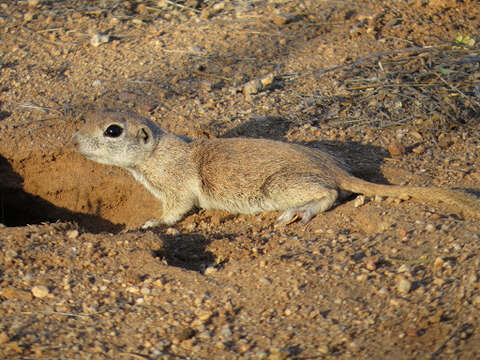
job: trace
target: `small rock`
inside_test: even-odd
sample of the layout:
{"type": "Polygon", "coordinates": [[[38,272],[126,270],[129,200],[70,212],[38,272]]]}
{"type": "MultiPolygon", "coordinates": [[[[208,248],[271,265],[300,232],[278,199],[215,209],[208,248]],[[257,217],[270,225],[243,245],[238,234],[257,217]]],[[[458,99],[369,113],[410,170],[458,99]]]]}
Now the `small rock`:
{"type": "Polygon", "coordinates": [[[405,301],[399,298],[392,298],[391,300],[390,298],[389,304],[394,307],[398,307],[404,304],[405,301]]]}
{"type": "Polygon", "coordinates": [[[218,2],[220,3],[216,3],[214,6],[210,7],[205,7],[202,11],[200,15],[201,18],[206,19],[207,19],[213,16],[224,9],[225,5],[225,2],[218,2]]]}
{"type": "Polygon", "coordinates": [[[70,230],[66,232],[67,238],[72,239],[76,239],[79,235],[79,231],[75,229],[74,230],[70,230]]]}
{"type": "Polygon", "coordinates": [[[250,81],[243,86],[243,91],[244,95],[249,95],[256,94],[262,90],[263,86],[261,80],[257,79],[253,79],[255,80],[250,81]]]}
{"type": "Polygon", "coordinates": [[[266,359],[268,355],[268,354],[265,350],[261,350],[256,353],[255,354],[255,359],[266,359]]]}
{"type": "Polygon", "coordinates": [[[18,252],[17,251],[12,249],[9,249],[5,251],[4,255],[4,259],[6,263],[8,263],[12,262],[12,260],[18,256],[18,252]]]}
{"type": "Polygon", "coordinates": [[[126,291],[133,294],[138,294],[140,293],[140,289],[139,288],[134,286],[129,286],[131,287],[126,288],[126,291]]]}
{"type": "Polygon", "coordinates": [[[388,290],[384,287],[383,287],[379,289],[377,293],[377,294],[381,296],[385,296],[388,295],[388,290]]]}
{"type": "Polygon", "coordinates": [[[411,266],[407,264],[403,264],[398,268],[397,272],[400,273],[410,273],[412,270],[411,266]]]}
{"type": "Polygon", "coordinates": [[[270,73],[260,79],[261,83],[264,89],[270,86],[274,83],[275,79],[275,77],[273,73],[270,73]]]}
{"type": "Polygon", "coordinates": [[[286,308],[284,312],[285,316],[289,316],[293,314],[293,312],[290,308],[286,308]]]}
{"type": "Polygon", "coordinates": [[[425,147],[423,145],[419,145],[412,149],[412,153],[413,152],[417,154],[421,154],[425,151],[425,147]]]}
{"type": "Polygon", "coordinates": [[[317,347],[317,352],[321,355],[326,355],[330,353],[330,347],[326,344],[322,344],[317,347]]]}
{"type": "Polygon", "coordinates": [[[196,9],[197,8],[200,6],[200,0],[186,0],[185,2],[185,6],[196,9]]]}
{"type": "Polygon", "coordinates": [[[364,195],[360,195],[356,197],[353,203],[355,208],[357,208],[365,204],[365,197],[364,195]]]}
{"type": "Polygon", "coordinates": [[[176,236],[180,234],[179,230],[175,229],[177,228],[170,227],[166,229],[165,233],[168,235],[172,236],[176,236]]]}
{"type": "Polygon", "coordinates": [[[205,269],[204,274],[208,276],[209,275],[213,275],[211,274],[217,273],[218,270],[214,267],[212,266],[210,266],[205,269]]]}
{"type": "Polygon", "coordinates": [[[409,131],[409,135],[416,139],[417,140],[423,140],[423,137],[419,132],[415,131],[409,131]]]}
{"type": "Polygon", "coordinates": [[[229,326],[228,325],[224,327],[223,327],[221,331],[220,332],[221,336],[225,339],[227,339],[231,338],[233,334],[229,326]]]}
{"type": "Polygon", "coordinates": [[[379,203],[383,201],[384,199],[384,198],[378,195],[375,195],[375,199],[374,197],[375,202],[379,203]]]}
{"type": "Polygon", "coordinates": [[[452,145],[453,143],[452,139],[448,136],[444,136],[439,138],[438,143],[439,147],[443,149],[446,149],[452,145]]]}
{"type": "Polygon", "coordinates": [[[49,290],[46,286],[40,285],[36,286],[34,286],[31,291],[34,297],[39,298],[43,298],[49,295],[49,290]]]}
{"type": "Polygon", "coordinates": [[[151,103],[144,103],[139,106],[139,107],[141,111],[148,112],[150,113],[151,112],[156,108],[156,105],[151,103]]]}
{"type": "Polygon", "coordinates": [[[203,310],[201,309],[196,312],[196,314],[197,316],[200,321],[205,322],[209,320],[213,315],[213,313],[212,312],[208,310],[203,310]]]}
{"type": "Polygon", "coordinates": [[[24,14],[24,21],[27,22],[31,22],[29,21],[33,20],[34,16],[33,13],[29,12],[28,12],[24,14]]]}
{"type": "Polygon", "coordinates": [[[378,262],[379,262],[379,258],[375,256],[368,258],[365,262],[365,268],[368,270],[372,271],[376,270],[378,262]]]}
{"type": "Polygon", "coordinates": [[[416,337],[418,332],[418,329],[416,327],[410,326],[412,327],[408,327],[406,331],[406,335],[410,337],[416,337]]]}
{"type": "Polygon", "coordinates": [[[251,345],[246,342],[245,341],[244,343],[245,339],[242,339],[239,344],[238,347],[238,348],[241,353],[245,353],[250,350],[251,346],[251,345]]]}
{"type": "Polygon", "coordinates": [[[398,231],[398,236],[401,238],[405,237],[408,234],[406,230],[402,228],[401,227],[398,231]]]}
{"type": "Polygon", "coordinates": [[[266,284],[264,285],[269,285],[273,282],[271,280],[265,277],[263,277],[259,279],[261,283],[266,284]]]}
{"type": "Polygon", "coordinates": [[[142,14],[140,15],[144,15],[148,13],[148,10],[145,4],[138,4],[136,8],[137,13],[142,14]]]}
{"type": "Polygon", "coordinates": [[[428,232],[433,232],[437,229],[436,228],[433,224],[428,224],[425,226],[425,230],[428,232]]]}
{"type": "Polygon", "coordinates": [[[394,141],[393,141],[389,144],[388,149],[388,150],[391,156],[394,157],[400,156],[406,153],[405,147],[398,142],[394,141]]]}
{"type": "Polygon", "coordinates": [[[474,306],[479,307],[480,307],[480,295],[477,295],[477,296],[473,298],[472,303],[474,306]]]}
{"type": "Polygon", "coordinates": [[[402,276],[399,279],[397,282],[397,289],[400,294],[405,295],[409,293],[411,289],[412,285],[411,281],[410,281],[402,276]]]}
{"type": "Polygon", "coordinates": [[[95,34],[91,37],[90,42],[92,46],[97,47],[101,45],[101,44],[108,43],[110,40],[110,36],[107,34],[102,34],[98,33],[96,34],[95,34]]]}
{"type": "Polygon", "coordinates": [[[28,5],[31,7],[38,7],[36,6],[40,5],[40,0],[28,0],[28,5]]]}
{"type": "Polygon", "coordinates": [[[221,1],[223,2],[219,2],[213,5],[212,9],[214,10],[212,11],[218,12],[224,9],[225,7],[225,2],[221,1]]]}
{"type": "Polygon", "coordinates": [[[364,282],[364,281],[368,280],[368,278],[367,274],[361,274],[357,276],[356,279],[356,280],[360,282],[364,282]]]}
{"type": "Polygon", "coordinates": [[[277,14],[272,18],[272,22],[276,25],[284,25],[290,23],[293,19],[294,17],[290,15],[278,14],[277,14]]]}
{"type": "Polygon", "coordinates": [[[441,272],[442,269],[445,263],[443,259],[441,257],[437,257],[434,262],[433,265],[433,271],[436,273],[441,272]]]}

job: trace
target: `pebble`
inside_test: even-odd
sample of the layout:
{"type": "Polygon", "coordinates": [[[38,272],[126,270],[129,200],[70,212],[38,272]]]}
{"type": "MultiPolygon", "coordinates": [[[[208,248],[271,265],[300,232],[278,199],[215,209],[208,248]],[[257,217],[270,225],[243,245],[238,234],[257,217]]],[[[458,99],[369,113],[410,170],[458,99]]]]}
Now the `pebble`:
{"type": "Polygon", "coordinates": [[[410,265],[406,264],[402,264],[398,269],[397,272],[400,273],[410,273],[412,271],[412,267],[410,265]]]}
{"type": "Polygon", "coordinates": [[[225,326],[220,332],[221,336],[225,339],[231,338],[233,334],[229,326],[225,326]]]}
{"type": "Polygon", "coordinates": [[[425,230],[428,232],[434,232],[436,228],[433,224],[428,224],[425,226],[425,230]]]}
{"type": "Polygon", "coordinates": [[[148,112],[152,112],[157,106],[156,104],[148,103],[144,103],[138,106],[141,111],[148,112]]]}
{"type": "Polygon", "coordinates": [[[243,91],[244,95],[249,95],[256,94],[262,90],[263,86],[261,80],[258,79],[254,79],[254,80],[247,82],[243,87],[243,91]]]}
{"type": "Polygon", "coordinates": [[[264,89],[270,86],[274,83],[275,79],[275,77],[273,73],[269,73],[260,79],[261,83],[264,89]]]}
{"type": "Polygon", "coordinates": [[[372,271],[376,270],[377,266],[378,261],[379,263],[379,258],[375,256],[368,258],[365,262],[365,268],[368,270],[372,271]]]}
{"type": "Polygon", "coordinates": [[[179,230],[175,229],[177,228],[170,227],[166,229],[165,233],[168,235],[172,236],[176,236],[180,234],[179,230]]]}
{"type": "Polygon", "coordinates": [[[433,271],[436,273],[441,271],[445,263],[443,259],[441,257],[437,257],[434,261],[433,266],[433,271]]]}
{"type": "Polygon", "coordinates": [[[397,141],[393,141],[389,144],[388,149],[388,150],[391,156],[393,157],[397,157],[402,155],[406,153],[405,147],[398,142],[397,141]]]}
{"type": "Polygon", "coordinates": [[[287,24],[292,21],[292,16],[285,15],[281,14],[277,14],[272,18],[272,22],[276,25],[283,25],[287,24]]]}
{"type": "Polygon", "coordinates": [[[266,359],[268,355],[268,354],[265,350],[261,350],[255,353],[255,358],[258,359],[266,359]]]}
{"type": "Polygon", "coordinates": [[[383,287],[379,289],[377,293],[377,294],[381,296],[385,296],[388,295],[388,290],[384,287],[383,287]]]}
{"type": "Polygon", "coordinates": [[[412,149],[412,153],[413,152],[417,154],[422,154],[425,150],[425,146],[421,145],[419,145],[412,149]]]}
{"type": "Polygon", "coordinates": [[[9,249],[5,251],[4,255],[4,259],[6,263],[10,263],[12,260],[18,256],[18,252],[12,249],[9,249]]]}
{"type": "Polygon", "coordinates": [[[198,319],[203,322],[207,322],[211,318],[213,314],[211,311],[207,310],[198,310],[196,314],[198,319]]]}
{"type": "Polygon", "coordinates": [[[364,195],[360,195],[356,197],[353,203],[355,208],[357,208],[365,204],[365,197],[364,195]]]}
{"type": "Polygon", "coordinates": [[[75,229],[74,230],[70,230],[66,232],[67,238],[72,239],[76,239],[79,235],[79,231],[75,229]]]}
{"type": "Polygon", "coordinates": [[[400,294],[404,295],[409,293],[411,289],[412,285],[411,281],[401,276],[397,282],[397,289],[400,294]]]}
{"type": "Polygon", "coordinates": [[[330,347],[326,344],[322,344],[317,347],[318,354],[319,353],[321,355],[326,355],[330,353],[330,347]]]}
{"type": "Polygon", "coordinates": [[[34,15],[30,12],[28,12],[24,14],[24,21],[26,22],[30,22],[32,19],[33,21],[34,15]]]}
{"type": "Polygon", "coordinates": [[[211,275],[217,273],[218,270],[214,267],[212,266],[210,266],[206,268],[204,272],[205,275],[211,275]]]}
{"type": "Polygon", "coordinates": [[[356,279],[358,281],[362,282],[368,280],[368,276],[365,274],[361,274],[357,276],[356,279]]]}
{"type": "Polygon", "coordinates": [[[32,288],[31,291],[34,297],[39,298],[43,298],[49,295],[49,289],[45,286],[41,285],[37,285],[32,288]]]}
{"type": "Polygon", "coordinates": [[[102,44],[107,43],[111,40],[109,36],[110,35],[97,33],[98,34],[94,34],[90,39],[90,42],[92,46],[97,47],[101,45],[102,44]]]}

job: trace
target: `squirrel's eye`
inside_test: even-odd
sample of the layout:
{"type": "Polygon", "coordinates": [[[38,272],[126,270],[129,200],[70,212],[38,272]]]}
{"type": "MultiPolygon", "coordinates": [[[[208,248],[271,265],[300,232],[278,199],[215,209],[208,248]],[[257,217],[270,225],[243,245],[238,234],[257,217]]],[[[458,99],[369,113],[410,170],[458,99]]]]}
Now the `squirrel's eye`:
{"type": "Polygon", "coordinates": [[[122,134],[123,130],[123,129],[121,126],[117,125],[113,124],[115,125],[110,125],[105,131],[103,136],[115,138],[120,136],[122,134]]]}

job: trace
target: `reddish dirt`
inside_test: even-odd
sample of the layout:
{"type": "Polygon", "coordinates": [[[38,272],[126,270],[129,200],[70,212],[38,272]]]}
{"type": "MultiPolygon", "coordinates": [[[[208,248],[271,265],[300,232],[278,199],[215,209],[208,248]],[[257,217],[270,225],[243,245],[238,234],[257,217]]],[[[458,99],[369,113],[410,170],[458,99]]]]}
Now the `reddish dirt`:
{"type": "Polygon", "coordinates": [[[426,1],[166,1],[40,1],[0,2],[0,222],[7,226],[0,228],[0,357],[12,359],[181,359],[321,359],[476,359],[480,357],[480,221],[456,216],[449,207],[388,199],[369,199],[357,208],[353,198],[316,217],[308,224],[275,225],[276,213],[248,216],[212,211],[194,211],[173,227],[139,230],[142,223],[159,215],[159,202],[122,170],[90,162],[67,147],[85,112],[103,107],[135,111],[159,123],[167,131],[191,137],[266,137],[318,146],[344,160],[355,174],[371,181],[468,189],[479,196],[480,153],[480,8],[477,1],[434,0],[426,1]],[[256,94],[243,94],[244,83],[275,73],[274,83],[256,94]],[[90,40],[96,33],[109,34],[109,41],[95,48],[90,40]],[[456,41],[457,34],[468,35],[475,43],[456,41]]]}

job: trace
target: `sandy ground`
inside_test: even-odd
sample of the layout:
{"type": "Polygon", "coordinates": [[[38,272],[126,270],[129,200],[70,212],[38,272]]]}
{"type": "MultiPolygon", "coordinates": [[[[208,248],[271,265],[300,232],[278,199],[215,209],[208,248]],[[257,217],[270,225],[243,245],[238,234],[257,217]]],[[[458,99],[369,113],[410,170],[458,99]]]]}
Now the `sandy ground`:
{"type": "Polygon", "coordinates": [[[376,182],[469,189],[479,196],[480,154],[480,8],[477,1],[432,0],[386,1],[217,1],[60,1],[0,1],[0,222],[6,225],[0,228],[0,358],[9,359],[480,359],[480,221],[460,217],[448,206],[378,198],[349,199],[308,223],[277,226],[275,212],[252,216],[195,210],[175,226],[139,231],[140,225],[159,214],[159,203],[123,170],[92,163],[67,147],[71,135],[81,126],[84,112],[102,108],[130,110],[153,119],[167,131],[195,138],[245,136],[279,139],[321,148],[343,159],[359,177],[376,182]],[[268,79],[263,86],[251,89],[254,79],[268,79]]]}

